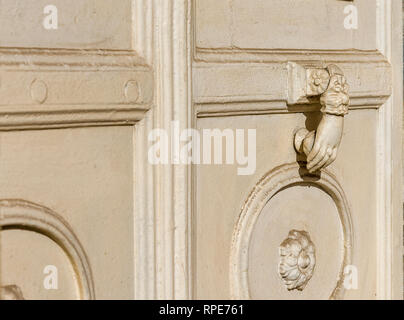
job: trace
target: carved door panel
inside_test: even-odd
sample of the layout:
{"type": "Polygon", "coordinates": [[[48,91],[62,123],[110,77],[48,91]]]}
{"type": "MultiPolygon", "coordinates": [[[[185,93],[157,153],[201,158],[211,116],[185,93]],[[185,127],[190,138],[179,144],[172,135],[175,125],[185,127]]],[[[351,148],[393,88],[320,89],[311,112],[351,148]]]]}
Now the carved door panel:
{"type": "Polygon", "coordinates": [[[49,299],[121,299],[254,298],[259,299],[402,298],[401,109],[402,105],[401,2],[390,0],[118,0],[53,0],[51,8],[46,0],[4,0],[0,2],[0,244],[0,294],[2,298],[49,299]],[[172,161],[153,163],[153,128],[167,134],[172,140],[155,154],[161,159],[169,149],[172,161]],[[176,153],[185,144],[193,153],[176,153]]]}
{"type": "MultiPolygon", "coordinates": [[[[351,299],[402,298],[400,148],[401,92],[400,1],[378,0],[360,0],[350,1],[320,0],[294,1],[276,0],[228,1],[194,0],[194,28],[193,95],[198,130],[220,129],[228,144],[231,140],[224,130],[255,130],[256,159],[251,158],[250,168],[240,175],[240,168],[248,164],[196,166],[195,172],[196,202],[194,216],[194,294],[196,298],[277,299],[351,299]]],[[[245,134],[242,147],[246,154],[251,144],[245,134]]]]}
{"type": "Polygon", "coordinates": [[[132,1],[84,0],[76,1],[54,0],[50,9],[48,1],[28,0],[0,0],[0,120],[0,277],[2,298],[46,299],[134,299],[134,177],[136,157],[134,153],[136,123],[143,118],[152,100],[153,92],[153,77],[150,68],[134,49],[134,33],[132,1]]]}

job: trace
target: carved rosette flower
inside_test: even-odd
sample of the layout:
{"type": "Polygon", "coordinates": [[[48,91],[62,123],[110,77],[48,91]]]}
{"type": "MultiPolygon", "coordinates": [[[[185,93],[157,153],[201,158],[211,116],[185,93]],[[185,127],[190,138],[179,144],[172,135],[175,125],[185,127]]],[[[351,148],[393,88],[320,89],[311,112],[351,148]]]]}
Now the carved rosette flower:
{"type": "Polygon", "coordinates": [[[279,250],[280,257],[279,268],[279,274],[288,290],[297,290],[302,291],[310,280],[313,274],[316,262],[315,255],[315,247],[310,238],[308,233],[304,231],[292,230],[289,233],[288,238],[281,243],[279,250]]]}
{"type": "Polygon", "coordinates": [[[307,92],[309,96],[313,96],[320,95],[325,92],[329,84],[330,77],[328,71],[324,69],[312,69],[309,74],[308,85],[308,92],[307,92]]]}

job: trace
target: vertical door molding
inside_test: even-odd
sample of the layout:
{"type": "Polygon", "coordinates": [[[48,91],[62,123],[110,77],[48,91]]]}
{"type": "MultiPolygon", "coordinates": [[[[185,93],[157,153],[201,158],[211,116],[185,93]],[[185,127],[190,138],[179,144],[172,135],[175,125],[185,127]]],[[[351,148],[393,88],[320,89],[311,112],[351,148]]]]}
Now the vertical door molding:
{"type": "Polygon", "coordinates": [[[165,129],[169,134],[172,129],[172,121],[178,121],[180,130],[192,127],[190,84],[190,67],[191,45],[190,20],[191,4],[190,0],[134,0],[135,50],[154,68],[155,86],[154,106],[135,128],[135,209],[135,299],[189,299],[191,290],[190,245],[191,181],[191,167],[184,165],[151,165],[148,161],[148,135],[153,128],[165,129]]]}
{"type": "Polygon", "coordinates": [[[403,278],[402,257],[402,186],[401,182],[402,170],[401,166],[402,112],[402,45],[401,33],[402,23],[402,5],[400,1],[377,0],[377,45],[379,50],[393,66],[393,91],[391,96],[379,110],[379,119],[377,137],[378,154],[377,161],[377,231],[377,299],[403,299],[403,282],[397,280],[403,278]]]}

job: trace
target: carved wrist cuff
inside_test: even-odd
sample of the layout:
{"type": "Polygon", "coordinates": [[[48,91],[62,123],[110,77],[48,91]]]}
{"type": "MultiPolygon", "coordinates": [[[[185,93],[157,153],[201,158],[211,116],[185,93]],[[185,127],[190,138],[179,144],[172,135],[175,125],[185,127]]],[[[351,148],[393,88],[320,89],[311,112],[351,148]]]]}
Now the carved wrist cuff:
{"type": "Polygon", "coordinates": [[[327,69],[330,75],[330,78],[328,86],[325,92],[321,95],[320,102],[322,106],[321,112],[329,114],[343,116],[347,114],[350,101],[349,98],[349,87],[344,76],[342,72],[338,67],[334,65],[330,65],[327,69]]]}
{"type": "Polygon", "coordinates": [[[346,104],[341,104],[337,106],[325,105],[321,108],[321,112],[333,115],[344,116],[347,114],[348,114],[348,105],[346,104]]]}

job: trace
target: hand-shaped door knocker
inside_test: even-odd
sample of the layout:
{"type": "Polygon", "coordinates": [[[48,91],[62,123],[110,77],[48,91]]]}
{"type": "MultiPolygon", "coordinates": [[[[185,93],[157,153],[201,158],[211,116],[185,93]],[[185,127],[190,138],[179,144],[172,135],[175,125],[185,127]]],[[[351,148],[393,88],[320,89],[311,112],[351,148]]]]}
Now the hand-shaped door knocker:
{"type": "Polygon", "coordinates": [[[304,153],[307,157],[307,170],[311,173],[328,166],[336,159],[343,132],[344,117],[348,112],[349,103],[350,103],[348,91],[349,89],[342,71],[336,65],[329,65],[326,70],[322,69],[313,72],[309,80],[309,86],[318,88],[310,91],[321,94],[320,100],[323,116],[316,131],[309,132],[306,128],[300,129],[296,132],[294,142],[295,148],[298,153],[304,153]],[[328,86],[324,85],[328,82],[328,86]]]}

